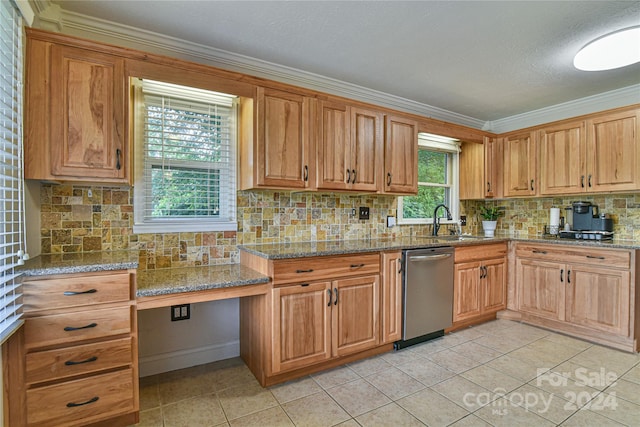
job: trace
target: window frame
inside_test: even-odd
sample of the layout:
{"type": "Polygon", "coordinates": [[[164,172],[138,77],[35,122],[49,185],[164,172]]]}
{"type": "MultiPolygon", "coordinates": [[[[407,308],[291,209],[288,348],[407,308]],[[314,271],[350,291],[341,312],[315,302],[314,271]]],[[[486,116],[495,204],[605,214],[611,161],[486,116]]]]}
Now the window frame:
{"type": "MultiPolygon", "coordinates": [[[[189,169],[228,171],[220,174],[220,189],[228,188],[224,191],[220,190],[220,218],[209,217],[205,216],[179,217],[145,218],[145,212],[149,207],[150,199],[146,197],[146,188],[147,164],[150,169],[153,165],[163,166],[163,159],[146,158],[145,153],[146,142],[144,119],[146,115],[142,82],[140,78],[131,78],[135,110],[132,126],[134,130],[134,213],[133,233],[138,234],[153,233],[199,232],[216,231],[238,231],[237,217],[237,178],[238,114],[239,110],[238,103],[239,98],[233,95],[216,94],[212,91],[180,85],[197,93],[191,98],[193,102],[207,102],[207,92],[213,93],[213,100],[218,95],[223,95],[234,98],[229,116],[229,133],[228,162],[210,162],[206,163],[186,160],[171,160],[172,165],[189,169]],[[224,202],[223,193],[228,196],[224,202]]],[[[179,89],[169,89],[165,95],[176,97],[182,96],[179,89]]],[[[166,82],[170,85],[177,84],[166,82]]]]}
{"type": "MultiPolygon", "coordinates": [[[[437,184],[422,182],[418,182],[418,188],[423,187],[446,187],[450,188],[449,203],[448,207],[452,217],[452,221],[445,218],[440,219],[440,224],[456,224],[459,220],[460,205],[459,194],[459,165],[460,141],[456,139],[435,135],[420,133],[418,137],[418,150],[425,150],[450,154],[448,155],[447,179],[448,184],[437,184]]],[[[397,216],[399,225],[424,225],[433,223],[433,217],[413,218],[404,218],[403,213],[403,201],[406,196],[398,197],[397,216]]]]}

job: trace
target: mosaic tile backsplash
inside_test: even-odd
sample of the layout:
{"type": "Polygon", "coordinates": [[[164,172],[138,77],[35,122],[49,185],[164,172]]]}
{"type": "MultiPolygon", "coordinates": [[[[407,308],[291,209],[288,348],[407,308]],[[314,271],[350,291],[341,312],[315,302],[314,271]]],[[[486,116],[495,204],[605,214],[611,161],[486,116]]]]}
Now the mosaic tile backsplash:
{"type": "MultiPolygon", "coordinates": [[[[430,234],[431,225],[421,225],[386,227],[386,216],[396,214],[397,200],[395,196],[279,192],[275,191],[238,191],[238,232],[202,232],[143,234],[133,234],[133,190],[128,187],[41,184],[41,253],[83,252],[127,249],[139,251],[140,269],[153,269],[234,263],[239,259],[237,245],[241,244],[404,237],[430,234]],[[370,221],[361,221],[352,215],[352,209],[360,206],[370,206],[370,221]]],[[[618,237],[640,239],[640,194],[625,195],[608,195],[492,201],[462,201],[461,213],[467,215],[468,220],[463,232],[475,234],[481,233],[480,219],[477,214],[480,206],[486,203],[505,207],[505,216],[499,220],[497,234],[540,234],[548,220],[549,207],[568,207],[573,201],[586,200],[598,205],[601,211],[612,215],[618,237]]]]}

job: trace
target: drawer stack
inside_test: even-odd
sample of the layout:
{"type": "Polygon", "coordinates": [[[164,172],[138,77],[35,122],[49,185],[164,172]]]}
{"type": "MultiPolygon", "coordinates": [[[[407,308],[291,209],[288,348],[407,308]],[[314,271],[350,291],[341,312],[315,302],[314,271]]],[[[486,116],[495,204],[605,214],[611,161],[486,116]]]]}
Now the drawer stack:
{"type": "Polygon", "coordinates": [[[130,271],[71,274],[23,280],[24,322],[24,341],[26,397],[26,425],[49,426],[70,426],[83,425],[113,419],[113,425],[120,424],[117,419],[131,413],[136,418],[138,409],[137,332],[135,305],[135,273],[130,271]]]}

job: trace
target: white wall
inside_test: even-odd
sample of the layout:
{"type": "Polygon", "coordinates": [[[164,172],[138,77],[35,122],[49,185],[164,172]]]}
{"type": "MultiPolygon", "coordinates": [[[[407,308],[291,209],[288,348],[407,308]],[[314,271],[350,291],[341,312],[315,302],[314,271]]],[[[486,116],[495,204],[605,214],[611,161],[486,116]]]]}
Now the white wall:
{"type": "Polygon", "coordinates": [[[239,355],[239,303],[237,298],[233,299],[191,304],[191,318],[187,320],[171,322],[170,307],[138,311],[139,347],[139,368],[141,377],[234,357],[239,355]]]}

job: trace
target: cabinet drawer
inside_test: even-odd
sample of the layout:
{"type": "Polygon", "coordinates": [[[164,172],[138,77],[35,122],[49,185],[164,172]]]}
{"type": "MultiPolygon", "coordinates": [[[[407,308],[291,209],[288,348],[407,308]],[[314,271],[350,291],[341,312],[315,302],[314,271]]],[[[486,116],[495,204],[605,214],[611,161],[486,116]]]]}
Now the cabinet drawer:
{"type": "Polygon", "coordinates": [[[273,278],[274,284],[297,282],[315,281],[321,279],[370,274],[375,274],[379,272],[380,268],[380,258],[379,254],[365,254],[363,255],[333,256],[307,258],[287,260],[275,260],[273,263],[273,278]]]}
{"type": "Polygon", "coordinates": [[[630,268],[630,260],[631,256],[629,251],[612,249],[603,249],[586,247],[555,245],[548,245],[528,244],[518,243],[516,247],[516,256],[564,263],[577,263],[627,269],[630,268]]]}
{"type": "Polygon", "coordinates": [[[63,278],[49,279],[27,280],[23,282],[24,308],[25,312],[44,309],[50,309],[81,306],[90,304],[126,301],[130,300],[130,276],[128,272],[110,274],[94,275],[75,275],[63,278]]]}
{"type": "Polygon", "coordinates": [[[132,345],[131,338],[120,339],[59,349],[30,353],[26,355],[26,380],[28,384],[64,378],[82,374],[98,372],[98,371],[130,365],[132,361],[132,345]]]}
{"type": "Polygon", "coordinates": [[[507,256],[507,246],[506,241],[502,243],[486,244],[461,247],[456,247],[454,254],[454,262],[456,263],[478,261],[494,258],[501,258],[507,256]]]}
{"type": "Polygon", "coordinates": [[[70,381],[55,385],[36,388],[27,391],[27,421],[29,426],[60,426],[83,425],[129,412],[134,409],[134,393],[133,372],[131,368],[121,371],[70,381]]]}
{"type": "Polygon", "coordinates": [[[26,348],[44,347],[48,346],[73,343],[84,340],[131,333],[131,307],[127,305],[123,307],[86,311],[36,317],[25,319],[25,344],[26,348]]]}

